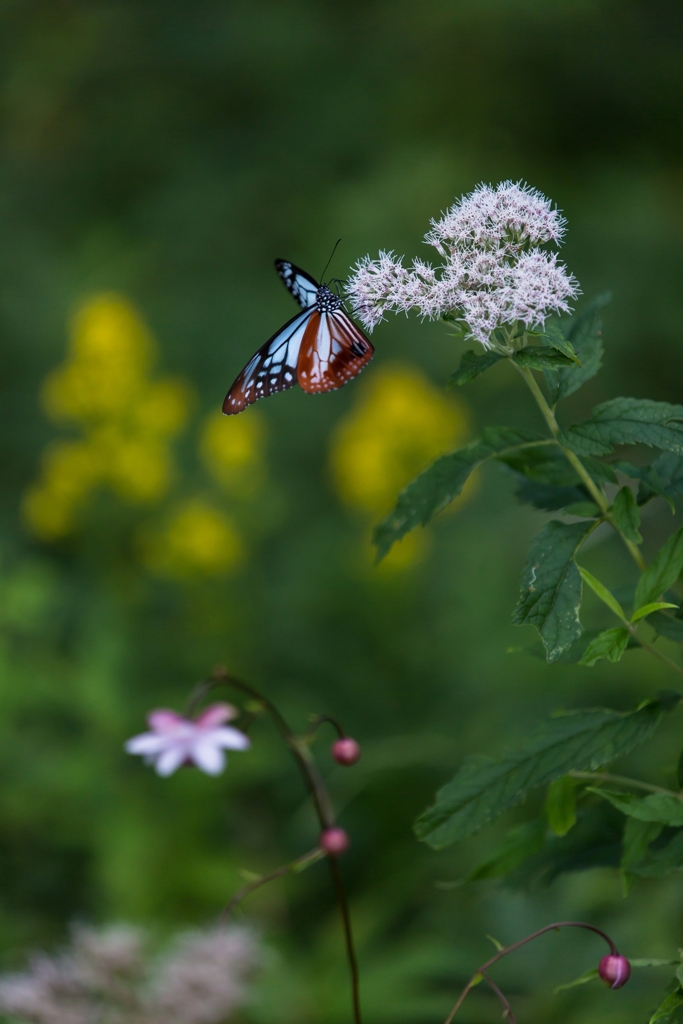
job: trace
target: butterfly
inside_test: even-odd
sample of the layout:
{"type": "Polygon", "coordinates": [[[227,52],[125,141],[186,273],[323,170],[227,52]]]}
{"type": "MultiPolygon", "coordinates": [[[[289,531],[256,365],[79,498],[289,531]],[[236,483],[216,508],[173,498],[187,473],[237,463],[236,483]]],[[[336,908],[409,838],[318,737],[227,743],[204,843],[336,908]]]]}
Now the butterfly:
{"type": "Polygon", "coordinates": [[[275,267],[284,284],[303,309],[271,337],[252,357],[230,388],[222,407],[226,415],[238,414],[255,401],[298,384],[307,393],[319,393],[338,389],[359,373],[374,356],[374,347],[344,310],[342,299],[325,284],[320,285],[309,275],[288,261],[276,260],[275,267]]]}

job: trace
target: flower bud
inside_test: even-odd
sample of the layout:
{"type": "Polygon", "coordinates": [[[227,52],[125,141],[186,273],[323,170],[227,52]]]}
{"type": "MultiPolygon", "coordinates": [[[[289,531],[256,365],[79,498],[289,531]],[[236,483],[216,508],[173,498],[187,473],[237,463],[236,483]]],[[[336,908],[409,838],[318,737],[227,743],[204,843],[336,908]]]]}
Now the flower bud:
{"type": "Polygon", "coordinates": [[[613,989],[617,989],[625,985],[629,979],[631,971],[631,967],[627,958],[621,955],[615,954],[608,954],[602,958],[599,964],[598,971],[600,978],[613,989]]]}
{"type": "Polygon", "coordinates": [[[356,763],[359,759],[361,755],[361,750],[357,741],[349,737],[345,737],[336,740],[332,745],[331,752],[334,759],[339,765],[350,766],[356,763]]]}
{"type": "Polygon", "coordinates": [[[322,849],[329,854],[336,855],[345,852],[349,845],[350,841],[347,833],[342,829],[336,826],[326,830],[321,834],[319,842],[322,849]]]}

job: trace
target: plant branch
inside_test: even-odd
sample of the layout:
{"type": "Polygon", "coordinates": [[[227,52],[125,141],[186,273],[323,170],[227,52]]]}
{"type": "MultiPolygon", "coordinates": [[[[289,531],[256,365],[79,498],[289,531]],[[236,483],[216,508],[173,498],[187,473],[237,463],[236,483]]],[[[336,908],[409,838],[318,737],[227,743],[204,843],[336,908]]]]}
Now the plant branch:
{"type": "Polygon", "coordinates": [[[291,873],[298,873],[323,858],[326,854],[319,846],[315,849],[267,874],[261,876],[248,883],[237,891],[226,905],[220,916],[220,922],[227,922],[235,909],[241,901],[257,889],[271,881],[291,873]]]}
{"type": "Polygon", "coordinates": [[[683,668],[653,645],[643,639],[638,633],[636,628],[632,623],[628,623],[627,627],[632,636],[637,640],[638,644],[646,650],[680,675],[683,676],[683,668]]]}
{"type": "Polygon", "coordinates": [[[645,570],[646,564],[641,552],[637,546],[623,534],[610,511],[609,503],[604,494],[592,478],[577,455],[556,440],[560,429],[553,411],[549,405],[530,369],[513,364],[527,384],[556,442],[580,478],[605,517],[621,538],[641,572],[645,570]]]}
{"type": "Polygon", "coordinates": [[[568,775],[578,780],[612,782],[619,785],[631,787],[652,793],[670,796],[683,800],[683,792],[679,792],[647,783],[631,778],[604,772],[595,772],[577,771],[571,770],[568,775]]]}
{"type": "MultiPolygon", "coordinates": [[[[324,831],[335,826],[335,814],[324,781],[306,742],[297,737],[275,705],[259,691],[228,673],[224,667],[219,665],[214,668],[212,678],[199,683],[190,697],[188,708],[192,711],[211,690],[220,686],[233,687],[255,699],[268,711],[297,764],[313,801],[321,829],[324,831]]],[[[326,854],[342,919],[351,980],[352,1000],[355,1024],[362,1024],[360,1001],[359,974],[348,903],[341,876],[336,859],[332,854],[326,854]]]]}
{"type": "Polygon", "coordinates": [[[551,930],[559,930],[566,927],[577,927],[589,930],[601,936],[609,946],[611,954],[617,956],[618,950],[611,938],[604,932],[595,926],[583,922],[563,921],[548,925],[536,931],[515,943],[501,950],[479,968],[468,982],[447,1018],[444,1024],[450,1024],[463,1003],[469,992],[482,978],[492,985],[485,973],[488,969],[504,957],[551,930]]]}
{"type": "Polygon", "coordinates": [[[517,1024],[510,1003],[495,982],[492,981],[485,972],[481,971],[480,973],[482,977],[499,999],[504,1008],[504,1012],[503,1016],[506,1017],[510,1024],[517,1024]]]}
{"type": "Polygon", "coordinates": [[[316,715],[312,720],[308,733],[306,735],[306,739],[313,739],[318,729],[322,724],[327,723],[332,725],[337,734],[338,738],[343,739],[347,736],[338,720],[331,716],[327,715],[316,715]]]}

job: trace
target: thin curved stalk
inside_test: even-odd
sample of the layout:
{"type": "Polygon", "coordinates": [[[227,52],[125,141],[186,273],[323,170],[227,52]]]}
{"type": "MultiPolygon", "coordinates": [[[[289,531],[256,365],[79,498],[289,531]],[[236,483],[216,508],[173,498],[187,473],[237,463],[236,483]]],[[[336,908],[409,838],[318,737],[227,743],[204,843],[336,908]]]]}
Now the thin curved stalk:
{"type": "Polygon", "coordinates": [[[483,979],[497,996],[504,1007],[504,1012],[503,1016],[506,1017],[510,1024],[517,1024],[510,1003],[495,982],[494,983],[484,971],[480,972],[483,979]]]}
{"type": "Polygon", "coordinates": [[[298,873],[322,858],[327,854],[317,846],[315,849],[300,857],[248,883],[236,892],[226,905],[220,916],[221,922],[227,922],[235,909],[245,898],[262,886],[272,881],[291,873],[298,873]]]}
{"type": "Polygon", "coordinates": [[[564,921],[550,924],[532,933],[521,940],[501,950],[480,967],[475,973],[465,987],[448,1016],[443,1024],[450,1024],[471,990],[478,982],[481,977],[491,984],[485,973],[488,969],[504,957],[551,930],[559,930],[566,927],[577,927],[589,930],[601,936],[609,946],[612,955],[618,955],[618,950],[611,938],[603,930],[584,922],[564,921]]]}
{"type": "MultiPolygon", "coordinates": [[[[275,705],[259,691],[228,673],[224,666],[215,666],[211,679],[200,682],[192,693],[185,714],[192,713],[210,691],[220,686],[228,686],[239,690],[261,703],[265,710],[269,713],[296,762],[306,786],[312,798],[321,829],[324,831],[335,826],[334,810],[322,777],[307,744],[297,737],[275,705]]],[[[352,1001],[355,1024],[362,1024],[360,997],[360,980],[348,902],[336,858],[331,854],[326,854],[342,920],[351,982],[352,1001]]],[[[280,868],[274,877],[280,877],[280,868]]]]}

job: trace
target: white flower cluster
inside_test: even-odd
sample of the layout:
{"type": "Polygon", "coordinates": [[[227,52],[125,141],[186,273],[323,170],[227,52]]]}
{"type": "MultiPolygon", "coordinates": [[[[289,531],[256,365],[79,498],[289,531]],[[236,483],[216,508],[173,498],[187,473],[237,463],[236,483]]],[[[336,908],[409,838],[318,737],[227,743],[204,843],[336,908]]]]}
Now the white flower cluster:
{"type": "Polygon", "coordinates": [[[30,1024],[224,1024],[246,1000],[245,979],[258,961],[256,942],[246,929],[219,927],[180,935],[173,949],[161,959],[151,961],[147,953],[144,933],[135,928],[120,926],[99,931],[83,928],[75,930],[71,947],[56,957],[38,956],[32,959],[29,972],[0,977],[0,1013],[30,1024]]]}
{"type": "Polygon", "coordinates": [[[542,328],[551,312],[569,312],[568,302],[579,294],[578,283],[556,256],[538,247],[547,242],[561,243],[566,221],[541,193],[522,184],[505,181],[494,188],[484,184],[454,204],[440,220],[434,221],[424,240],[435,247],[445,262],[437,268],[417,259],[408,270],[393,253],[381,252],[377,260],[366,257],[358,262],[346,288],[352,310],[371,332],[387,311],[405,312],[416,307],[424,318],[435,319],[448,314],[463,322],[470,336],[488,348],[493,347],[492,334],[498,328],[520,322],[527,328],[542,328]]]}

